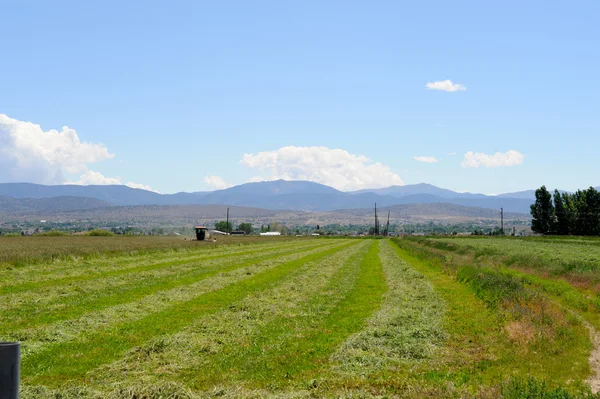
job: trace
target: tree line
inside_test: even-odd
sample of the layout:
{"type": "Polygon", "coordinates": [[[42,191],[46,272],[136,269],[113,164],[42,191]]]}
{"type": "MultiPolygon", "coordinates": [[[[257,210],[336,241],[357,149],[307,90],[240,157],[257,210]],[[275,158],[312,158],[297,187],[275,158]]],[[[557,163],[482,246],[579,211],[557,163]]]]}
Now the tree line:
{"type": "Polygon", "coordinates": [[[556,189],[553,195],[543,186],[535,191],[535,203],[531,205],[532,223],[531,227],[534,232],[547,235],[580,235],[585,236],[600,235],[600,192],[592,187],[572,193],[560,192],[556,189]]]}

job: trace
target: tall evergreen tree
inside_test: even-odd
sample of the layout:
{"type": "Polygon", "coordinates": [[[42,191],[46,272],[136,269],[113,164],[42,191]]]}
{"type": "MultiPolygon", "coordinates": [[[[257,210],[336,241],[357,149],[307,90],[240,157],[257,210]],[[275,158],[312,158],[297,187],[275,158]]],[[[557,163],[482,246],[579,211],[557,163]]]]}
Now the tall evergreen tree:
{"type": "Polygon", "coordinates": [[[555,211],[552,202],[552,196],[548,191],[545,186],[543,186],[535,191],[535,195],[536,199],[535,203],[531,205],[532,225],[532,231],[542,234],[550,234],[555,224],[555,211]]]}
{"type": "Polygon", "coordinates": [[[597,190],[591,187],[587,190],[586,196],[587,208],[588,212],[587,216],[588,234],[591,235],[600,235],[600,194],[597,190]]]}
{"type": "Polygon", "coordinates": [[[565,221],[568,226],[569,234],[575,234],[577,211],[575,205],[574,200],[572,195],[568,193],[562,193],[563,200],[563,204],[565,215],[565,221]]]}
{"type": "Polygon", "coordinates": [[[587,190],[577,190],[571,197],[573,202],[573,206],[575,210],[575,214],[573,226],[573,230],[574,234],[579,235],[588,235],[589,227],[588,229],[587,220],[588,213],[587,204],[587,190]]]}
{"type": "Polygon", "coordinates": [[[568,235],[570,231],[570,223],[568,210],[566,209],[565,202],[565,197],[557,190],[555,190],[554,195],[555,221],[555,225],[553,229],[554,233],[560,235],[568,235]]]}

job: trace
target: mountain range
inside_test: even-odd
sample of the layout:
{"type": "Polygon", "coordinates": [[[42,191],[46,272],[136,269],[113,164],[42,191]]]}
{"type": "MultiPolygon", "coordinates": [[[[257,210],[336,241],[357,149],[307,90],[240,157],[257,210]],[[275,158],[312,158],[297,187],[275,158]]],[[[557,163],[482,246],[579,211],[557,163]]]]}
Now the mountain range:
{"type": "Polygon", "coordinates": [[[52,186],[27,183],[0,183],[0,210],[6,212],[34,210],[82,210],[114,206],[159,205],[225,205],[260,208],[271,210],[325,211],[372,208],[376,202],[379,207],[412,204],[435,204],[440,203],[498,210],[503,207],[506,212],[529,213],[529,207],[534,201],[534,190],[503,194],[494,196],[481,194],[461,193],[423,183],[419,184],[344,192],[322,184],[306,181],[291,181],[278,180],[265,182],[248,183],[221,190],[206,192],[183,192],[172,194],[162,194],[141,189],[136,189],[121,185],[56,185],[52,186]]]}

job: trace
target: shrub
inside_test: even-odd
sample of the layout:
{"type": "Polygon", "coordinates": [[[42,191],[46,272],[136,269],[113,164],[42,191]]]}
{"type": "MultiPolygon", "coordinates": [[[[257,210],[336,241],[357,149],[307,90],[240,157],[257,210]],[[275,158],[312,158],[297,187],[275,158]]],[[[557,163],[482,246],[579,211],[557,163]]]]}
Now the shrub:
{"type": "Polygon", "coordinates": [[[86,233],[87,236],[100,236],[105,237],[110,236],[114,236],[114,233],[111,232],[106,230],[99,229],[95,229],[86,233]]]}
{"type": "Polygon", "coordinates": [[[43,232],[37,235],[42,236],[52,237],[63,236],[67,236],[71,235],[69,233],[57,230],[53,230],[51,231],[43,232]]]}

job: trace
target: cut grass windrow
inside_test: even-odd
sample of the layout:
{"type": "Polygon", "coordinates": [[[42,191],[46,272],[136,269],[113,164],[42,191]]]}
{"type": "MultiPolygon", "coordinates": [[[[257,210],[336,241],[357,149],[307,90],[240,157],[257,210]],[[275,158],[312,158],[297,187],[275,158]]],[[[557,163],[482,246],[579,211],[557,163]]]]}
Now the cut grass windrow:
{"type": "MultiPolygon", "coordinates": [[[[272,369],[271,362],[275,362],[279,368],[287,370],[287,375],[281,375],[280,379],[295,377],[297,382],[309,380],[318,376],[330,357],[335,351],[348,337],[364,328],[369,317],[380,308],[383,296],[388,289],[379,254],[380,241],[376,240],[371,246],[360,262],[360,270],[352,288],[346,292],[342,299],[323,313],[318,319],[301,329],[302,336],[291,340],[286,348],[280,347],[269,356],[270,360],[268,364],[264,364],[266,370],[272,369]]],[[[263,374],[263,384],[268,380],[268,376],[263,374]]],[[[310,321],[306,320],[298,320],[302,323],[310,321]]]]}
{"type": "Polygon", "coordinates": [[[236,257],[228,256],[215,260],[182,264],[164,268],[160,273],[156,271],[139,275],[132,275],[127,279],[120,279],[116,281],[109,280],[100,282],[96,281],[89,287],[78,285],[69,296],[63,289],[59,294],[51,292],[44,292],[45,296],[36,295],[22,296],[15,300],[20,306],[4,309],[0,317],[0,337],[5,335],[9,332],[15,333],[25,326],[29,329],[39,325],[65,319],[77,317],[83,314],[121,303],[132,302],[145,295],[162,290],[170,289],[181,285],[188,284],[208,278],[218,273],[234,270],[276,256],[284,256],[308,249],[318,248],[327,244],[321,243],[321,245],[302,246],[296,249],[283,248],[269,251],[263,250],[260,257],[249,255],[236,257]]]}
{"type": "MultiPolygon", "coordinates": [[[[309,262],[281,279],[267,290],[255,292],[213,315],[198,320],[181,331],[168,337],[160,337],[134,349],[124,358],[93,372],[92,378],[104,386],[115,375],[121,375],[124,385],[139,381],[139,374],[152,376],[144,382],[149,386],[154,385],[166,378],[173,379],[195,379],[199,376],[204,380],[209,380],[213,376],[215,381],[225,377],[229,382],[234,378],[229,365],[234,365],[236,370],[241,366],[240,358],[238,352],[246,353],[260,337],[271,331],[271,327],[279,324],[300,313],[312,312],[306,306],[314,296],[332,289],[332,283],[346,277],[350,264],[356,266],[368,248],[368,242],[364,242],[316,261],[309,262]]],[[[355,278],[357,272],[351,271],[355,278]]]]}
{"type": "Polygon", "coordinates": [[[96,333],[92,333],[74,342],[52,345],[45,350],[25,359],[22,368],[24,379],[30,383],[38,383],[43,382],[49,385],[55,385],[70,379],[81,378],[91,369],[110,362],[132,348],[140,345],[155,337],[177,332],[200,317],[212,314],[255,291],[264,289],[290,272],[306,263],[323,258],[356,243],[343,241],[332,248],[304,256],[292,261],[279,264],[266,271],[229,285],[224,289],[213,291],[131,322],[118,325],[96,333]]]}
{"type": "Polygon", "coordinates": [[[382,263],[389,289],[385,294],[381,308],[368,322],[366,328],[348,339],[333,357],[339,365],[339,370],[352,378],[356,378],[356,374],[364,375],[383,373],[385,369],[396,370],[416,362],[432,358],[442,343],[445,334],[442,325],[445,305],[428,280],[401,258],[388,239],[380,243],[382,263]]]}
{"type": "Polygon", "coordinates": [[[99,253],[93,256],[80,257],[74,256],[51,260],[44,263],[36,263],[28,267],[18,267],[0,268],[0,281],[6,282],[39,281],[85,274],[95,271],[117,269],[136,264],[153,264],[174,257],[181,259],[219,255],[231,252],[246,252],[254,249],[279,247],[290,243],[281,243],[265,242],[252,245],[234,244],[214,246],[210,245],[202,245],[185,248],[178,248],[155,250],[148,253],[126,252],[119,254],[111,254],[99,253]]]}
{"type": "MultiPolygon", "coordinates": [[[[88,262],[88,266],[93,266],[86,268],[79,273],[62,277],[52,276],[46,279],[36,281],[36,280],[19,283],[15,283],[16,279],[12,279],[13,284],[7,282],[0,286],[0,295],[30,291],[46,287],[55,287],[89,280],[118,276],[131,273],[136,273],[158,269],[180,264],[184,262],[192,263],[198,261],[204,261],[214,259],[219,259],[231,256],[240,256],[257,254],[269,249],[265,248],[248,250],[246,249],[242,251],[233,251],[215,255],[209,254],[196,255],[188,257],[183,257],[177,256],[175,260],[170,260],[165,262],[151,263],[145,262],[140,265],[138,260],[132,267],[126,267],[122,264],[115,262],[119,259],[113,259],[108,270],[98,267],[92,262],[88,262]]],[[[71,265],[70,270],[78,270],[71,265]]],[[[276,246],[277,249],[281,249],[281,246],[276,246]]],[[[289,245],[290,249],[295,245],[289,245]]]]}
{"type": "MultiPolygon", "coordinates": [[[[353,258],[330,283],[327,287],[302,306],[307,310],[272,322],[265,326],[255,338],[248,348],[241,350],[228,359],[223,359],[221,376],[238,382],[245,381],[252,386],[263,387],[267,384],[274,386],[295,380],[297,382],[308,379],[301,376],[307,372],[313,377],[317,370],[327,363],[329,357],[344,340],[362,328],[370,315],[378,309],[384,292],[387,288],[378,254],[379,250],[377,241],[373,241],[363,256],[353,258]]],[[[197,374],[192,385],[199,388],[207,388],[202,372],[197,374]]]]}
{"type": "Polygon", "coordinates": [[[294,341],[303,337],[304,329],[315,324],[342,300],[355,285],[360,269],[361,261],[374,243],[364,242],[353,252],[347,251],[319,262],[318,270],[295,278],[299,281],[297,289],[285,284],[253,298],[248,297],[238,305],[252,311],[250,320],[244,320],[238,324],[248,333],[208,356],[203,356],[200,363],[194,362],[186,366],[181,376],[183,380],[190,380],[196,388],[209,389],[216,383],[238,383],[250,379],[263,379],[268,375],[281,377],[288,371],[279,367],[277,360],[294,341]],[[260,303],[269,302],[272,315],[266,315],[264,310],[260,310],[260,303]],[[275,302],[265,298],[276,298],[275,302]],[[205,370],[198,374],[199,369],[205,370]]]}
{"type": "Polygon", "coordinates": [[[140,319],[148,315],[165,309],[176,304],[186,302],[203,294],[225,288],[226,286],[259,273],[284,262],[292,261],[306,255],[318,252],[324,248],[330,248],[336,244],[329,243],[326,247],[318,246],[284,255],[277,253],[258,259],[246,261],[244,264],[232,266],[231,270],[214,273],[210,278],[201,278],[196,282],[182,281],[178,285],[170,289],[159,290],[131,301],[128,295],[122,297],[123,302],[118,304],[93,311],[75,306],[67,309],[72,309],[73,314],[84,312],[80,317],[62,320],[49,324],[45,324],[11,333],[2,339],[23,341],[22,354],[24,358],[41,351],[48,345],[73,341],[89,331],[96,331],[109,328],[115,325],[140,319]]]}

